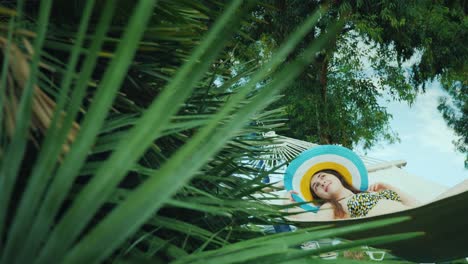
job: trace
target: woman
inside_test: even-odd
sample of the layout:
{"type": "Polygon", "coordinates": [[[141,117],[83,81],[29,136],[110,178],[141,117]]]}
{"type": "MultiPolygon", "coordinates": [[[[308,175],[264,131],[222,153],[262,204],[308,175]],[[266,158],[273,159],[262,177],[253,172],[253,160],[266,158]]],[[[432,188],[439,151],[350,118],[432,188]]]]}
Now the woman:
{"type": "MultiPolygon", "coordinates": [[[[358,155],[346,148],[335,145],[320,145],[300,153],[289,165],[284,176],[284,186],[289,192],[285,200],[287,204],[301,201],[300,208],[288,209],[288,212],[302,212],[298,214],[291,214],[289,219],[297,221],[327,221],[337,219],[344,219],[360,217],[369,217],[409,209],[421,205],[420,202],[396,187],[383,183],[368,185],[369,181],[367,169],[358,155]]],[[[436,200],[468,190],[468,180],[458,185],[439,196],[436,200]]]]}
{"type": "MultiPolygon", "coordinates": [[[[322,170],[313,175],[310,185],[310,190],[314,198],[321,207],[316,214],[300,214],[289,216],[293,220],[300,220],[304,221],[309,220],[320,220],[345,219],[359,217],[373,216],[408,209],[420,205],[418,201],[399,189],[390,185],[383,183],[377,183],[369,186],[368,192],[362,192],[349,185],[339,173],[333,170],[322,170]]],[[[288,202],[293,202],[292,194],[298,192],[290,190],[288,202]]],[[[295,210],[296,213],[302,210],[295,210]]]]}

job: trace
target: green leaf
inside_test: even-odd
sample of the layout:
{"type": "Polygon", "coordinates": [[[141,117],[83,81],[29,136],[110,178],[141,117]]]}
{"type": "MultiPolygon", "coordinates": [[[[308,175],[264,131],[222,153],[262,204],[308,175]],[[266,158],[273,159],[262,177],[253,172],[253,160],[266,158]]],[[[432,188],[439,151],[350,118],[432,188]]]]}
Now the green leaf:
{"type": "MultiPolygon", "coordinates": [[[[25,152],[31,118],[31,111],[32,103],[37,77],[40,54],[45,37],[46,37],[48,21],[51,7],[51,0],[41,2],[38,21],[37,34],[34,44],[34,50],[36,51],[33,55],[28,78],[23,89],[15,125],[15,132],[5,152],[4,158],[1,163],[0,174],[0,234],[3,234],[5,227],[5,220],[14,185],[25,152]]],[[[23,6],[23,1],[20,1],[19,6],[21,9],[23,6]]]]}
{"type": "MultiPolygon", "coordinates": [[[[174,112],[179,106],[174,100],[183,100],[185,96],[181,96],[180,92],[184,92],[188,96],[191,89],[187,89],[186,82],[193,83],[202,75],[203,69],[209,65],[209,57],[213,57],[216,53],[211,50],[209,54],[205,54],[206,51],[214,42],[216,49],[220,49],[222,42],[218,38],[223,39],[223,34],[218,34],[227,20],[226,20],[214,28],[204,45],[202,45],[195,51],[192,59],[181,70],[181,72],[174,80],[160,97],[159,103],[155,103],[140,119],[134,130],[135,132],[130,131],[129,137],[130,141],[125,141],[118,149],[105,165],[103,165],[86,189],[82,191],[77,199],[79,201],[85,199],[90,202],[77,202],[66,214],[63,220],[52,234],[51,243],[46,245],[44,254],[52,254],[52,252],[63,252],[69,246],[86,222],[99,207],[108,195],[104,194],[112,191],[113,185],[104,183],[107,177],[112,177],[111,180],[118,182],[119,177],[114,174],[123,175],[151,142],[161,129],[168,120],[170,116],[170,112],[174,112]],[[70,230],[67,240],[57,238],[62,229],[70,230]],[[78,214],[83,220],[81,225],[72,224],[71,220],[66,219],[75,219],[74,214],[78,214]],[[180,91],[175,98],[174,89],[184,82],[184,89],[179,89],[180,91]],[[201,66],[196,69],[199,71],[192,71],[192,67],[200,62],[201,59],[206,66],[201,66]],[[154,123],[154,119],[160,120],[155,129],[147,124],[154,123]],[[108,189],[105,193],[103,189],[104,185],[108,189]],[[130,150],[129,145],[135,151],[130,150]],[[85,207],[82,205],[90,203],[85,207]],[[90,194],[95,192],[95,196],[90,194]],[[101,203],[97,202],[101,199],[101,203]]],[[[128,44],[122,41],[121,44],[128,48],[128,44]]],[[[136,12],[147,12],[148,10],[142,9],[136,12]]],[[[135,21],[142,21],[134,16],[135,21]]],[[[116,56],[122,61],[121,56],[116,56]]],[[[134,26],[140,26],[136,22],[134,26]]],[[[133,29],[127,31],[133,33],[133,29]]],[[[91,109],[88,114],[91,115],[91,109]]]]}
{"type": "Polygon", "coordinates": [[[41,151],[34,167],[28,186],[25,191],[16,216],[17,221],[14,221],[12,226],[8,235],[9,239],[5,248],[4,256],[4,260],[11,263],[18,262],[29,262],[22,258],[29,256],[32,257],[34,250],[27,246],[32,244],[33,239],[28,239],[26,243],[22,240],[27,237],[28,232],[41,199],[39,198],[42,194],[50,178],[45,175],[52,175],[52,170],[56,161],[56,157],[62,149],[62,143],[67,134],[68,129],[72,122],[65,122],[64,132],[59,136],[57,134],[57,124],[62,113],[73,75],[79,56],[79,50],[83,42],[85,33],[87,28],[93,5],[93,1],[88,1],[83,16],[77,35],[77,40],[73,49],[67,66],[67,70],[61,85],[61,97],[56,105],[54,117],[47,133],[45,141],[42,146],[41,151]]]}
{"type": "MultiPolygon", "coordinates": [[[[82,124],[81,130],[70,152],[67,156],[55,178],[49,194],[51,195],[55,193],[62,197],[67,193],[63,190],[68,190],[84,161],[90,148],[94,142],[119,87],[132,60],[141,37],[152,12],[154,5],[154,1],[149,0],[145,1],[140,1],[134,12],[123,37],[116,51],[117,56],[111,62],[105,74],[88,112],[82,124]]],[[[60,259],[64,252],[57,249],[51,249],[56,245],[64,248],[69,244],[54,236],[60,227],[60,224],[52,233],[47,242],[37,261],[40,263],[44,260],[47,264],[52,259],[60,259]]],[[[43,225],[50,226],[50,216],[43,222],[38,222],[39,227],[43,225]]],[[[50,199],[50,203],[59,204],[61,199],[50,199]]],[[[112,8],[105,11],[112,15],[112,8]]],[[[34,230],[43,230],[36,227],[34,230]]],[[[66,224],[67,220],[60,223],[66,224]]],[[[71,241],[75,236],[70,236],[71,241]]]]}
{"type": "MultiPolygon", "coordinates": [[[[232,135],[236,131],[243,126],[250,116],[270,103],[272,95],[279,91],[279,88],[296,77],[311,58],[310,54],[316,53],[324,42],[312,44],[305,54],[289,67],[285,67],[268,88],[261,89],[251,102],[233,115],[228,123],[219,128],[219,121],[224,120],[238,102],[242,100],[246,93],[236,93],[231,99],[208,125],[203,128],[169,160],[156,173],[140,186],[120,205],[114,210],[87,235],[67,256],[67,260],[73,263],[80,263],[92,256],[98,256],[103,257],[111,252],[118,243],[131,233],[140,225],[156,210],[180,187],[184,185],[189,178],[213,155],[217,152],[232,135]],[[122,231],[116,235],[114,228],[122,231]],[[206,144],[207,139],[211,140],[213,144],[206,144]],[[170,177],[177,174],[177,178],[170,177]],[[181,164],[186,164],[182,168],[181,164]],[[128,217],[129,213],[133,217],[128,217]],[[106,244],[106,248],[101,247],[106,244]]],[[[87,199],[94,198],[89,202],[94,204],[97,196],[83,195],[87,199]]],[[[332,28],[330,36],[336,31],[332,28]]],[[[83,216],[84,211],[78,215],[83,216]]],[[[289,47],[289,42],[284,46],[289,47]]],[[[264,69],[265,74],[269,71],[264,69]]],[[[298,31],[303,30],[302,26],[298,31]]]]}
{"type": "MultiPolygon", "coordinates": [[[[316,240],[321,238],[336,237],[362,230],[368,230],[401,222],[410,220],[409,216],[375,221],[367,223],[345,227],[335,228],[328,228],[312,230],[301,230],[301,232],[297,232],[286,234],[282,233],[271,236],[266,236],[262,238],[254,239],[226,246],[221,249],[194,254],[179,259],[174,263],[196,263],[197,260],[202,260],[219,261],[219,263],[229,263],[234,262],[239,258],[244,258],[243,260],[258,258],[264,256],[273,255],[275,256],[265,261],[274,261],[275,258],[279,260],[293,259],[297,257],[301,257],[311,255],[311,251],[303,251],[291,253],[282,257],[279,256],[275,253],[286,254],[290,251],[289,247],[300,244],[306,241],[316,240]],[[282,249],[284,253],[267,251],[267,255],[260,251],[274,244],[278,249],[282,249]]],[[[380,240],[376,238],[370,240],[378,243],[382,243],[388,240],[392,241],[396,239],[403,239],[407,237],[413,237],[422,233],[412,233],[408,235],[401,235],[384,237],[380,240]]],[[[369,240],[364,240],[355,244],[340,245],[340,247],[349,248],[362,244],[368,243],[369,240]]],[[[330,249],[321,249],[316,253],[325,252],[330,249]]]]}

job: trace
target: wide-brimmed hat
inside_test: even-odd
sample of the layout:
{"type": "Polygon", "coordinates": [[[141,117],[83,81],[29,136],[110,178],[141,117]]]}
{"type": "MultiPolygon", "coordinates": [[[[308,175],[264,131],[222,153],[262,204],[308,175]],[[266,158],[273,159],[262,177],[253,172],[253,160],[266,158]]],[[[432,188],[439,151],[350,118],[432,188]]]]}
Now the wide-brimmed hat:
{"type": "MultiPolygon", "coordinates": [[[[310,182],[313,175],[322,170],[331,169],[341,174],[346,182],[357,190],[365,191],[368,187],[368,175],[366,167],[360,157],[352,151],[344,147],[336,145],[320,145],[307,150],[298,155],[289,165],[285,173],[284,180],[285,187],[288,191],[293,190],[299,193],[297,195],[293,194],[293,198],[298,202],[310,202],[314,199],[310,190],[310,182]]],[[[314,212],[318,211],[319,207],[311,203],[300,205],[303,209],[314,212]]]]}

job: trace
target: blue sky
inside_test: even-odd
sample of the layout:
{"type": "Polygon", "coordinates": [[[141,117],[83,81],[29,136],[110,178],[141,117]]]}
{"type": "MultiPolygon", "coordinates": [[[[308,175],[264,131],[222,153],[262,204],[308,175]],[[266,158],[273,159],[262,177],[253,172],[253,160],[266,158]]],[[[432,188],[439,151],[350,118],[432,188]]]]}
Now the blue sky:
{"type": "Polygon", "coordinates": [[[449,187],[454,185],[468,178],[468,170],[464,169],[464,155],[456,151],[452,142],[456,137],[453,131],[446,124],[437,108],[439,97],[444,96],[445,92],[440,87],[439,82],[432,82],[427,85],[426,92],[418,95],[414,104],[410,108],[407,103],[393,102],[386,102],[382,99],[382,105],[387,107],[388,112],[392,114],[391,127],[399,136],[402,142],[389,145],[384,143],[376,146],[367,152],[367,156],[381,159],[389,161],[394,160],[406,160],[407,164],[405,170],[412,174],[416,175],[449,187]]]}
{"type": "MultiPolygon", "coordinates": [[[[365,153],[357,149],[358,153],[388,161],[399,160],[408,161],[405,170],[410,173],[449,187],[454,185],[468,178],[468,170],[464,168],[464,155],[456,151],[452,141],[457,138],[453,130],[447,126],[441,114],[437,109],[439,97],[447,95],[438,81],[426,83],[426,91],[419,93],[411,107],[405,102],[385,100],[386,94],[379,101],[379,105],[386,107],[388,113],[392,114],[393,118],[390,122],[390,126],[398,135],[401,141],[393,144],[380,143],[365,153]]],[[[377,74],[371,66],[370,59],[375,53],[372,45],[367,45],[360,39],[357,49],[362,54],[360,58],[362,69],[366,76],[376,81],[377,74]]],[[[408,79],[411,72],[411,66],[419,62],[421,58],[422,53],[416,50],[414,55],[402,64],[405,69],[405,74],[408,79]]],[[[387,63],[396,65],[396,60],[387,63]]]]}

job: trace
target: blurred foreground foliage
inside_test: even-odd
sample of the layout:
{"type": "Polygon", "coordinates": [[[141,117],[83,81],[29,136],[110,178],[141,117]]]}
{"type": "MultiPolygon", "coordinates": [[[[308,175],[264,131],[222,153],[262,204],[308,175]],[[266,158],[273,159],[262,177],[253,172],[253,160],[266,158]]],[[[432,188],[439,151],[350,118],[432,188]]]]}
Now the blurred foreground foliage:
{"type": "MultiPolygon", "coordinates": [[[[258,157],[268,155],[270,140],[263,133],[284,127],[286,108],[282,105],[266,108],[280,98],[279,93],[307,68],[327,43],[333,42],[343,26],[343,21],[329,18],[320,38],[294,49],[328,13],[326,5],[317,8],[284,42],[283,48],[272,48],[270,57],[258,60],[239,62],[233,54],[242,44],[256,38],[248,26],[260,20],[255,11],[261,4],[237,1],[226,4],[216,1],[96,1],[4,1],[0,10],[2,18],[0,42],[2,49],[1,98],[1,119],[0,250],[2,263],[40,263],[203,262],[226,263],[264,260],[270,262],[303,261],[328,249],[301,251],[296,246],[307,240],[341,235],[407,220],[400,218],[335,229],[326,226],[266,237],[260,226],[284,222],[278,208],[261,203],[262,178],[276,172],[277,168],[261,169],[251,165],[258,157]]],[[[341,248],[370,245],[410,238],[421,233],[405,233],[346,243],[341,248]]]]}

